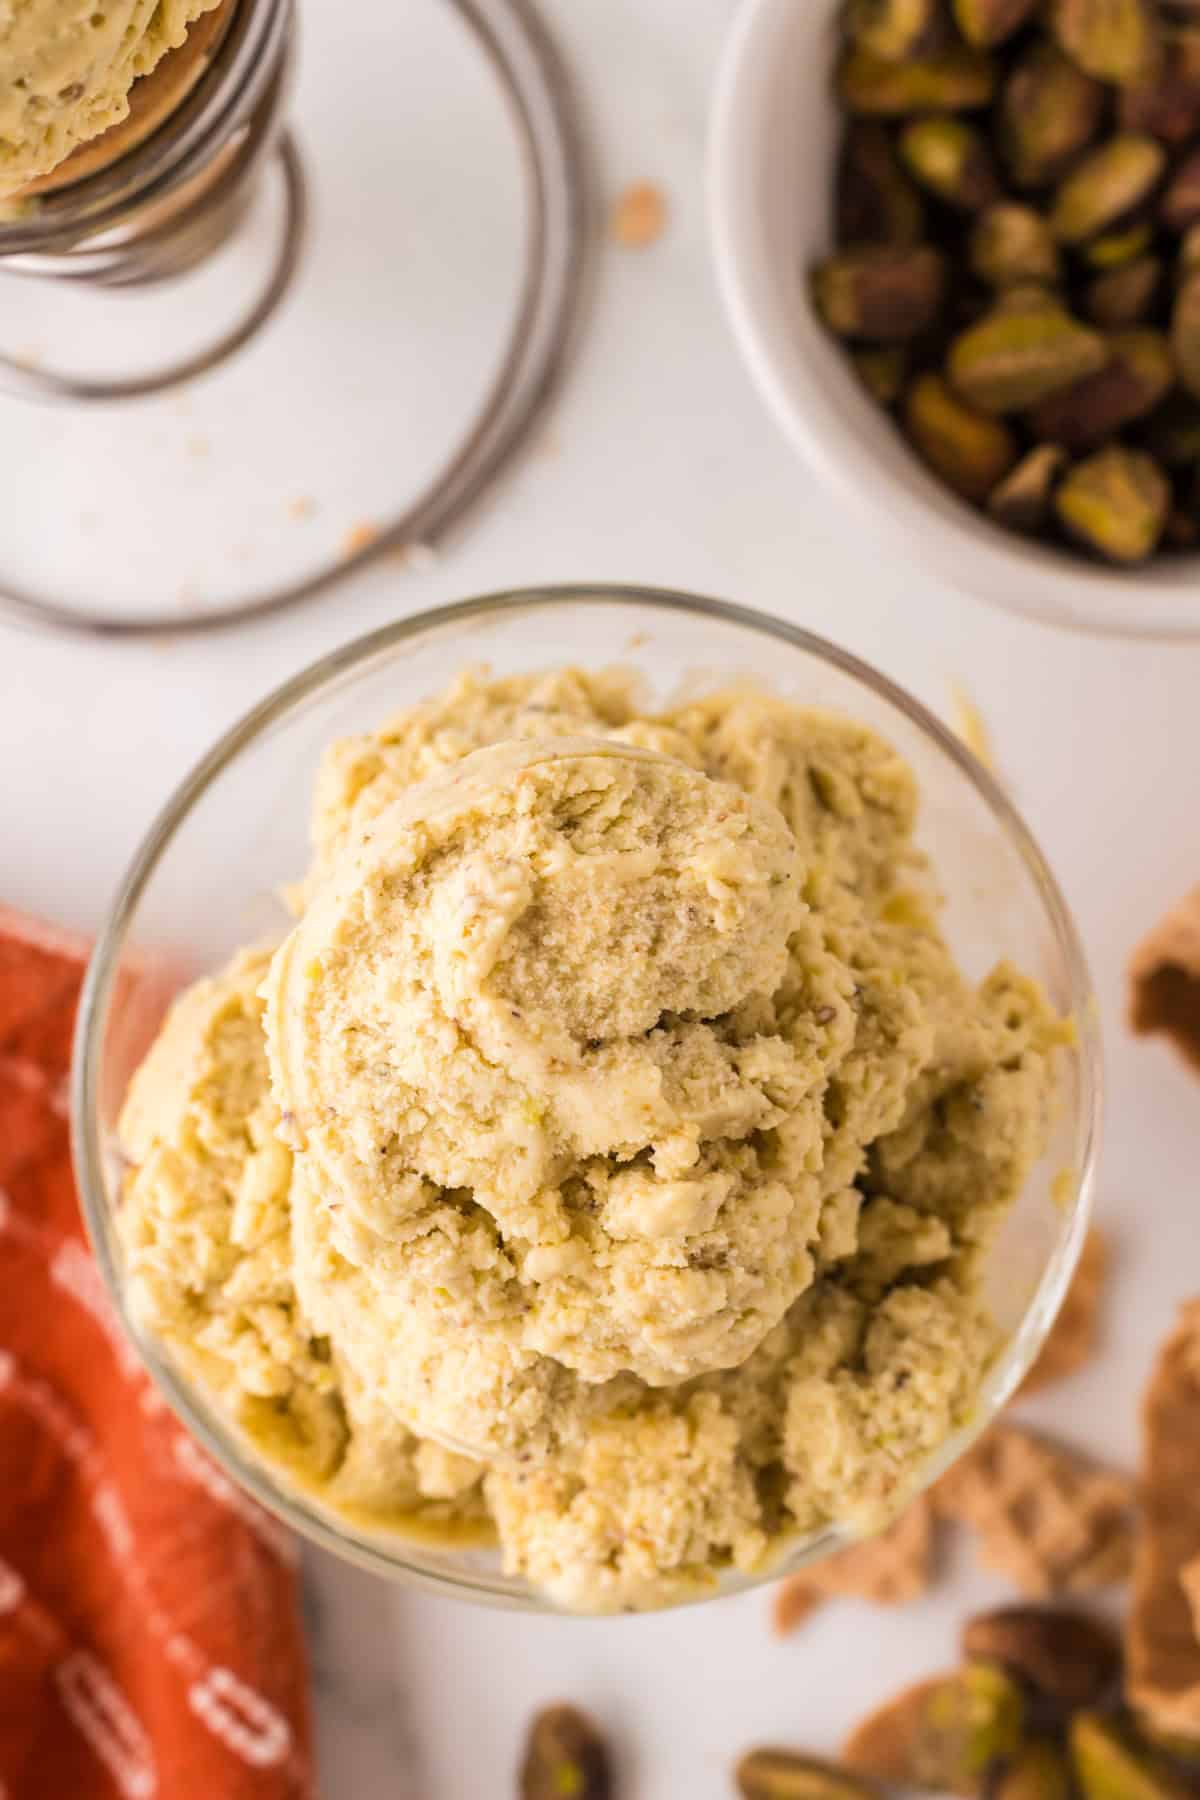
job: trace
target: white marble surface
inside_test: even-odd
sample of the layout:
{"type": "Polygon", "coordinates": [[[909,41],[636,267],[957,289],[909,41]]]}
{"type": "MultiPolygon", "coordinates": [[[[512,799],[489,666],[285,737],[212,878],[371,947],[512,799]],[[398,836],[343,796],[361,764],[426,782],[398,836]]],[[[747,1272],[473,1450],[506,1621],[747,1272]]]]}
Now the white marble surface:
{"type": "MultiPolygon", "coordinates": [[[[554,0],[548,5],[582,76],[611,192],[630,179],[655,178],[671,197],[670,233],[643,255],[607,249],[583,359],[542,444],[470,533],[426,571],[384,567],[331,601],[231,636],[139,646],[0,634],[0,889],[3,899],[91,928],[146,822],[190,762],[265,688],[344,638],[410,609],[502,585],[580,577],[633,579],[695,588],[775,610],[840,640],[945,711],[952,680],[965,682],[991,726],[1003,772],[1060,874],[1091,951],[1108,1038],[1112,1097],[1099,1203],[1120,1244],[1106,1359],[1040,1408],[1069,1432],[1127,1460],[1136,1448],[1135,1396],[1168,1306],[1199,1283],[1195,1213],[1200,1120],[1197,1089],[1159,1046],[1133,1046],[1121,1028],[1125,953],[1156,912],[1200,875],[1195,773],[1200,756],[1200,650],[1071,639],[984,609],[872,547],[806,483],[763,415],[725,334],[706,254],[701,172],[707,92],[732,0],[554,0]]],[[[536,1704],[563,1695],[593,1706],[618,1741],[627,1800],[725,1794],[733,1754],[761,1737],[826,1745],[877,1695],[952,1655],[954,1621],[971,1601],[1000,1588],[968,1567],[929,1601],[895,1616],[833,1610],[784,1646],[770,1640],[763,1593],[667,1617],[600,1623],[529,1619],[396,1590],[313,1556],[308,1565],[325,1800],[486,1800],[507,1794],[523,1726],[536,1704]]],[[[21,468],[22,444],[5,412],[0,459],[5,482],[21,468]]],[[[163,548],[171,520],[150,514],[143,528],[163,548]]],[[[329,331],[355,329],[352,293],[329,331]]],[[[424,27],[410,8],[415,50],[424,27]]]]}

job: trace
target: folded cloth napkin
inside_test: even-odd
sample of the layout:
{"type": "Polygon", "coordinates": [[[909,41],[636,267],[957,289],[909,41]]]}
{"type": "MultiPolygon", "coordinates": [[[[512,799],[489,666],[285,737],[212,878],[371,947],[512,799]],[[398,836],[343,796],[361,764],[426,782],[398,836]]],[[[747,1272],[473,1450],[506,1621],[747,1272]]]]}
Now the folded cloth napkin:
{"type": "Polygon", "coordinates": [[[73,1024],[87,945],[0,909],[0,1800],[295,1800],[312,1794],[305,1660],[298,1613],[293,1542],[281,1526],[235,1488],[166,1409],[122,1335],[82,1232],[71,1168],[65,1095],[73,1024]]]}

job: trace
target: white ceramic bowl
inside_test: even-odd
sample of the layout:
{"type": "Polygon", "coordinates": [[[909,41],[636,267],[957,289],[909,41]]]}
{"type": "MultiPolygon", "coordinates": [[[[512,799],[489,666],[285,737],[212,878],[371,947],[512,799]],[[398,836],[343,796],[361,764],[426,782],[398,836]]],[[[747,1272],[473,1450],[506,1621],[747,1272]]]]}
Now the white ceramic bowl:
{"type": "Polygon", "coordinates": [[[1169,555],[1136,572],[1110,570],[1002,530],[954,496],[920,465],[889,419],[862,390],[840,346],[825,332],[809,300],[807,270],[829,248],[832,172],[840,122],[829,91],[839,0],[744,0],[730,33],[718,78],[709,145],[709,218],[718,278],[737,342],[759,390],[787,437],[821,481],[872,531],[904,549],[915,564],[999,605],[1056,624],[1096,633],[1167,638],[1200,636],[1200,558],[1169,555]]]}

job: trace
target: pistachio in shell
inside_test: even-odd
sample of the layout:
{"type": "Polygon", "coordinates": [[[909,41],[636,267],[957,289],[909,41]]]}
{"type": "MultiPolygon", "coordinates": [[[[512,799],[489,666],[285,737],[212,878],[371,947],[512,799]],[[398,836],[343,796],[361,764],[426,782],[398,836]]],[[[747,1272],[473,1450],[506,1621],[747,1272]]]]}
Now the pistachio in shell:
{"type": "Polygon", "coordinates": [[[977,324],[958,336],[951,345],[947,365],[951,382],[968,403],[989,414],[1025,410],[1101,369],[1108,359],[1108,349],[1102,336],[1053,304],[1029,304],[1019,307],[1013,303],[997,308],[977,324]]]}
{"type": "Polygon", "coordinates": [[[1188,228],[1183,235],[1179,248],[1177,266],[1181,275],[1200,269],[1200,224],[1188,228]]]}
{"type": "Polygon", "coordinates": [[[954,20],[962,36],[968,43],[989,50],[1012,36],[1032,15],[1040,0],[953,0],[954,20]]]}
{"type": "Polygon", "coordinates": [[[1087,266],[1098,271],[1117,269],[1147,253],[1154,241],[1154,230],[1148,221],[1138,219],[1124,227],[1103,233],[1084,246],[1081,257],[1087,266]]]}
{"type": "Polygon", "coordinates": [[[831,1762],[784,1749],[767,1747],[750,1751],[740,1759],[735,1771],[735,1783],[744,1800],[876,1800],[874,1788],[831,1762]]]}
{"type": "Polygon", "coordinates": [[[1020,1747],[1013,1758],[1002,1767],[989,1787],[989,1800],[1073,1800],[1072,1772],[1068,1759],[1058,1745],[1049,1738],[1040,1737],[1032,1739],[1020,1747]]]}
{"type": "Polygon", "coordinates": [[[889,409],[898,400],[903,390],[908,371],[908,357],[903,346],[866,347],[853,352],[851,360],[861,382],[879,406],[889,409]]]}
{"type": "Polygon", "coordinates": [[[969,246],[969,257],[973,273],[988,284],[1000,288],[1026,282],[1055,284],[1062,274],[1060,253],[1044,217],[1033,208],[1013,201],[1004,201],[988,207],[973,226],[969,246]]]}
{"type": "Polygon", "coordinates": [[[1184,233],[1200,221],[1200,145],[1185,156],[1175,168],[1161,198],[1160,215],[1168,229],[1177,233],[1184,233]]]}
{"type": "Polygon", "coordinates": [[[989,146],[982,133],[960,118],[948,115],[930,115],[913,121],[904,128],[899,140],[900,155],[909,173],[923,186],[944,202],[963,211],[979,211],[999,196],[999,185],[989,146]]]}
{"type": "Polygon", "coordinates": [[[913,383],[905,399],[904,421],[908,436],[924,461],[956,492],[968,500],[980,505],[1014,465],[1019,452],[1017,442],[1009,428],[1002,422],[967,405],[938,373],[926,372],[913,383]]]}
{"type": "MultiPolygon", "coordinates": [[[[1059,445],[1043,444],[1029,450],[990,494],[987,503],[988,511],[997,522],[1012,530],[1030,534],[1041,531],[1051,514],[1054,489],[1067,465],[1067,454],[1059,445]]],[[[1009,1663],[1009,1657],[997,1654],[992,1660],[1009,1663]]],[[[970,1650],[971,1655],[989,1655],[988,1650],[970,1650]]]]}
{"type": "Polygon", "coordinates": [[[998,131],[1006,161],[1019,188],[1037,188],[1056,178],[1066,165],[1089,145],[1100,126],[1106,91],[1049,41],[1038,40],[1019,58],[1004,85],[999,108],[998,131]]]}
{"type": "Polygon", "coordinates": [[[847,18],[848,33],[854,41],[872,54],[888,60],[900,60],[912,55],[929,42],[937,33],[939,10],[937,0],[850,0],[847,18]]]}
{"type": "Polygon", "coordinates": [[[1200,29],[1196,25],[1181,24],[1164,28],[1162,58],[1155,78],[1123,89],[1118,99],[1117,119],[1120,129],[1150,133],[1172,146],[1183,146],[1200,130],[1200,29]]]}
{"type": "Polygon", "coordinates": [[[1157,0],[1050,0],[1049,25],[1060,47],[1081,69],[1098,80],[1122,86],[1147,80],[1157,69],[1161,52],[1157,0]]]}
{"type": "MultiPolygon", "coordinates": [[[[1109,445],[1071,468],[1055,494],[1055,514],[1070,536],[1106,560],[1129,566],[1146,560],[1159,545],[1171,506],[1171,489],[1159,466],[1147,455],[1120,445],[1109,445]]],[[[1110,1796],[1097,1793],[1094,1800],[1110,1800],[1110,1796]]]]}
{"type": "Polygon", "coordinates": [[[1036,438],[1061,444],[1071,451],[1080,452],[1100,446],[1128,425],[1152,413],[1173,386],[1174,374],[1172,355],[1164,334],[1148,328],[1132,328],[1109,336],[1109,359],[1101,369],[1042,401],[1031,413],[1030,424],[1036,438]]]}
{"type": "Polygon", "coordinates": [[[922,242],[925,235],[924,209],[919,193],[902,168],[886,127],[873,121],[855,121],[845,135],[838,166],[835,200],[836,232],[838,244],[845,247],[875,242],[910,247],[922,242]]]}
{"type": "Polygon", "coordinates": [[[855,1772],[873,1779],[972,1796],[983,1795],[991,1777],[1017,1753],[1023,1737],[1025,1710],[1021,1689],[1004,1670],[986,1663],[975,1663],[948,1677],[916,1684],[871,1714],[851,1735],[843,1749],[843,1762],[855,1772]]]}
{"type": "Polygon", "coordinates": [[[1162,280],[1162,263],[1156,256],[1147,256],[1096,276],[1087,286],[1084,297],[1084,309],[1089,319],[1099,327],[1111,330],[1135,325],[1144,319],[1152,308],[1162,280]]]}
{"type": "Polygon", "coordinates": [[[1200,271],[1185,273],[1177,292],[1172,310],[1170,340],[1179,380],[1188,393],[1200,399],[1200,271]]]}
{"type": "Polygon", "coordinates": [[[919,337],[931,327],[940,309],[946,286],[946,265],[940,253],[928,246],[916,247],[867,246],[839,252],[816,267],[812,285],[817,308],[829,329],[840,337],[884,344],[900,343],[919,337]]]}
{"type": "Polygon", "coordinates": [[[1139,1741],[1133,1733],[1116,1722],[1085,1710],[1072,1719],[1069,1732],[1070,1757],[1078,1787],[1084,1800],[1186,1800],[1189,1789],[1150,1747],[1139,1741]]]}
{"type": "Polygon", "coordinates": [[[1072,246],[1079,246],[1115,226],[1149,198],[1166,168],[1166,153],[1161,143],[1145,134],[1118,133],[1085,156],[1059,183],[1050,212],[1050,225],[1059,242],[1072,246]]]}
{"type": "Polygon", "coordinates": [[[610,1759],[606,1742],[591,1718],[573,1706],[559,1703],[538,1713],[530,1726],[520,1773],[520,1800],[590,1800],[611,1800],[614,1791],[610,1759]]]}
{"type": "Polygon", "coordinates": [[[943,48],[894,63],[858,46],[850,46],[840,60],[836,81],[837,94],[844,108],[853,115],[894,118],[930,111],[955,112],[986,107],[994,95],[997,69],[988,55],[965,44],[952,43],[943,48]]]}
{"type": "MultiPolygon", "coordinates": [[[[1121,1644],[1109,1626],[1088,1613],[1064,1607],[1041,1607],[1017,1604],[976,1615],[967,1621],[962,1632],[962,1650],[967,1657],[985,1659],[1006,1667],[1040,1697],[1067,1710],[1094,1705],[1115,1690],[1121,1671],[1121,1644]]],[[[1048,446],[1029,454],[1043,455],[1048,446]]]]}

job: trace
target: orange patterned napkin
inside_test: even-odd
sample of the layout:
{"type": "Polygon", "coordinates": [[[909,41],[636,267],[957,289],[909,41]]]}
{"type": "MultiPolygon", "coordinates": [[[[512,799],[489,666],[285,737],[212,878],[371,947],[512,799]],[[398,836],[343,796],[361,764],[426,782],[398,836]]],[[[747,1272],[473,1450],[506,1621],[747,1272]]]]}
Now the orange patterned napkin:
{"type": "Polygon", "coordinates": [[[297,1800],[312,1793],[306,1675],[291,1541],[284,1529],[230,1484],[162,1404],[117,1325],[81,1228],[71,1168],[65,1095],[73,1023],[87,945],[0,910],[0,1800],[297,1800]]]}

